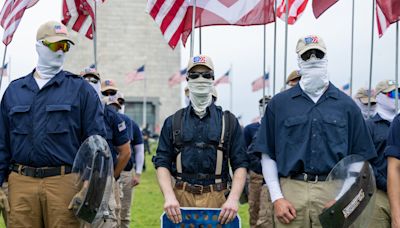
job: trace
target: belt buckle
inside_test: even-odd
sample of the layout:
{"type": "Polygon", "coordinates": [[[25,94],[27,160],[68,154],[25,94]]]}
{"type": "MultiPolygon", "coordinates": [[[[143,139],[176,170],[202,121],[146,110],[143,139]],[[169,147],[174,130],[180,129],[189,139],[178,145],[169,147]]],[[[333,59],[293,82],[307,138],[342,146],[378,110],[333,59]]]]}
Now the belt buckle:
{"type": "Polygon", "coordinates": [[[195,184],[192,189],[193,189],[193,193],[196,194],[202,195],[201,194],[203,193],[204,187],[203,185],[199,185],[195,184]]]}
{"type": "Polygon", "coordinates": [[[45,173],[44,169],[38,168],[36,169],[35,170],[35,177],[43,178],[44,177],[44,173],[45,173]]]}

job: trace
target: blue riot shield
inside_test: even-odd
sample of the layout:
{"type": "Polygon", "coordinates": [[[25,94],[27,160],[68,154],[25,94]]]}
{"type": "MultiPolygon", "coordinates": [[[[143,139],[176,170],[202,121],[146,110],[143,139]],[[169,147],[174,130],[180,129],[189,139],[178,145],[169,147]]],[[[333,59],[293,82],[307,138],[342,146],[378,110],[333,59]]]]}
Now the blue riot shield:
{"type": "Polygon", "coordinates": [[[222,225],[218,221],[218,216],[221,210],[222,209],[216,208],[181,208],[183,222],[179,224],[175,224],[169,220],[165,212],[160,216],[161,224],[161,228],[241,228],[241,220],[238,214],[236,217],[231,223],[222,225]]]}

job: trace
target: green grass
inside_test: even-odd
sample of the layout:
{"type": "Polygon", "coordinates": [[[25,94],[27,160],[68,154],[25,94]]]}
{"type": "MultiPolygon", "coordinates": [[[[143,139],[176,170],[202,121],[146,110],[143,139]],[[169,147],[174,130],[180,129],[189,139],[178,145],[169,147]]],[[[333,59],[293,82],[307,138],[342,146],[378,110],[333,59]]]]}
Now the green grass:
{"type": "MultiPolygon", "coordinates": [[[[155,170],[153,165],[151,161],[151,156],[146,155],[146,161],[147,169],[142,175],[141,184],[135,188],[133,201],[131,211],[131,215],[132,219],[130,227],[139,228],[160,228],[160,222],[159,218],[163,211],[163,206],[164,202],[162,194],[160,190],[157,182],[155,170]]],[[[242,220],[242,228],[248,228],[249,226],[248,204],[240,205],[239,214],[242,220]]],[[[0,228],[5,228],[4,222],[2,218],[0,218],[0,228]]],[[[152,146],[152,151],[155,151],[155,145],[152,146]]]]}
{"type": "MultiPolygon", "coordinates": [[[[151,162],[151,156],[146,155],[146,163],[147,167],[146,171],[142,175],[141,184],[135,188],[133,202],[131,210],[131,215],[132,219],[131,223],[131,227],[140,228],[156,228],[160,227],[160,222],[159,218],[163,211],[163,206],[164,202],[162,194],[160,190],[157,182],[155,170],[153,165],[151,162]]],[[[249,219],[248,208],[248,204],[240,206],[239,212],[242,222],[242,227],[245,228],[249,227],[248,223],[249,219]]],[[[151,151],[155,151],[153,147],[151,151]]]]}

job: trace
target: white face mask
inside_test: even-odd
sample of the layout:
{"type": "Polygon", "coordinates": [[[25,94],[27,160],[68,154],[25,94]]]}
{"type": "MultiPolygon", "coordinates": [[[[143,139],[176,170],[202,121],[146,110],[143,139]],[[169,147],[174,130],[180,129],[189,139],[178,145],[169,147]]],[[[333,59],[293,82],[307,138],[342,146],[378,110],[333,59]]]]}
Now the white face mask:
{"type": "Polygon", "coordinates": [[[379,114],[381,118],[386,120],[390,122],[392,122],[395,116],[396,116],[395,99],[393,98],[391,98],[382,93],[379,93],[376,98],[377,104],[377,108],[376,110],[378,114],[379,114]]]}
{"type": "Polygon", "coordinates": [[[204,117],[206,113],[206,109],[212,102],[212,95],[211,95],[213,84],[213,80],[209,79],[206,79],[202,77],[199,77],[195,79],[189,79],[188,84],[190,101],[193,108],[195,112],[200,118],[204,117]]]}
{"type": "Polygon", "coordinates": [[[124,114],[125,112],[125,105],[123,105],[122,104],[121,109],[118,110],[119,113],[124,114]]]}
{"type": "Polygon", "coordinates": [[[370,106],[370,110],[368,112],[368,105],[363,104],[359,99],[354,99],[355,102],[360,109],[364,119],[367,119],[372,117],[375,116],[376,112],[376,104],[370,106]]]}
{"type": "Polygon", "coordinates": [[[38,54],[38,61],[36,69],[39,75],[42,79],[50,79],[52,78],[63,69],[63,66],[65,58],[65,54],[61,49],[56,52],[51,51],[47,46],[43,45],[42,41],[41,40],[36,42],[36,50],[38,54]]]}
{"type": "Polygon", "coordinates": [[[315,97],[322,95],[329,84],[329,80],[327,72],[327,67],[328,61],[326,57],[322,59],[318,59],[312,56],[309,60],[305,61],[299,57],[298,60],[298,64],[300,69],[300,73],[302,76],[299,83],[302,89],[308,94],[315,97]]]}
{"type": "Polygon", "coordinates": [[[96,83],[98,84],[91,83],[93,82],[88,81],[90,85],[94,88],[100,100],[101,101],[102,101],[101,86],[101,82],[100,80],[96,83]]]}

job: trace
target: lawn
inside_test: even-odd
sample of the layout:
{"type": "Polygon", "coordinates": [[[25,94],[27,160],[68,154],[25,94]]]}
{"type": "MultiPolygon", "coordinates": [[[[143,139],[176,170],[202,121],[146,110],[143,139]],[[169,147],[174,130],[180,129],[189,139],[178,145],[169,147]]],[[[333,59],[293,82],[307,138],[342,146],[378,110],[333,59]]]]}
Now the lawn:
{"type": "MultiPolygon", "coordinates": [[[[151,162],[151,156],[146,155],[146,163],[147,167],[146,171],[142,175],[141,184],[135,188],[134,193],[134,197],[132,207],[132,212],[131,216],[132,218],[131,227],[138,228],[153,228],[160,227],[160,222],[159,218],[163,211],[163,198],[158,185],[154,168],[151,162]]],[[[240,207],[239,213],[242,220],[242,227],[245,228],[249,227],[248,223],[249,219],[248,210],[248,203],[240,207]]],[[[5,228],[5,226],[2,218],[0,218],[0,228],[5,228]]],[[[151,151],[155,151],[154,145],[151,151]]]]}

